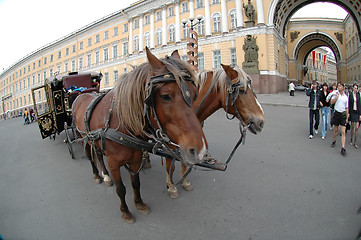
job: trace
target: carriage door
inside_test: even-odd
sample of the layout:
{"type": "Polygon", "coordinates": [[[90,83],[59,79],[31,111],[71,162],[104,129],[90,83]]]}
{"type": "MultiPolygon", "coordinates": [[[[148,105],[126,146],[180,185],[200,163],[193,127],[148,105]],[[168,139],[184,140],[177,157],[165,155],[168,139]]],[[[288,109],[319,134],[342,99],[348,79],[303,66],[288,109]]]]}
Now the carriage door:
{"type": "Polygon", "coordinates": [[[32,89],[32,94],[34,106],[35,111],[38,122],[38,125],[43,139],[51,135],[56,133],[56,125],[49,97],[46,90],[46,85],[43,85],[32,89]]]}

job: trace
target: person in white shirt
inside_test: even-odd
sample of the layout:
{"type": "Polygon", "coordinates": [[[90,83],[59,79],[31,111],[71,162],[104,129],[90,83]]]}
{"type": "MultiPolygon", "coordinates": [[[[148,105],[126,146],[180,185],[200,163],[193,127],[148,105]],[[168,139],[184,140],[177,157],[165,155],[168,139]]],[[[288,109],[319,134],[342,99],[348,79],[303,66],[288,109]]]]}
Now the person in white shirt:
{"type": "Polygon", "coordinates": [[[292,81],[289,85],[289,88],[290,96],[294,96],[295,88],[295,86],[293,82],[292,81]]]}
{"type": "Polygon", "coordinates": [[[341,153],[344,157],[346,154],[345,146],[345,142],[346,136],[345,138],[346,124],[347,124],[349,115],[348,110],[348,96],[344,93],[345,87],[346,86],[342,83],[338,83],[337,87],[339,91],[335,91],[330,94],[331,102],[331,104],[335,104],[334,107],[335,111],[331,121],[332,125],[334,125],[333,140],[331,147],[335,147],[336,143],[336,138],[338,130],[338,126],[340,125],[341,131],[341,153]]]}

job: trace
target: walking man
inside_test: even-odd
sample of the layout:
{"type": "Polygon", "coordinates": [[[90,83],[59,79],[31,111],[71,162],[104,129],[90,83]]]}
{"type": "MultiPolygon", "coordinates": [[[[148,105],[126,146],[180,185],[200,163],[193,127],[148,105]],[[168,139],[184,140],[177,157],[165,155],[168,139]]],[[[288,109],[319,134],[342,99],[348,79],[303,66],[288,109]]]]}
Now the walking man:
{"type": "Polygon", "coordinates": [[[309,96],[309,106],[308,104],[309,110],[309,139],[313,139],[313,129],[315,129],[315,133],[317,136],[318,132],[318,129],[320,117],[320,111],[319,113],[320,105],[320,92],[317,87],[318,87],[318,85],[317,81],[313,80],[312,83],[311,88],[306,91],[306,95],[309,96]]]}
{"type": "Polygon", "coordinates": [[[335,104],[334,109],[335,111],[331,121],[332,125],[334,125],[333,140],[331,147],[335,147],[336,143],[336,138],[338,131],[338,127],[340,124],[341,132],[341,153],[344,157],[346,154],[345,146],[346,136],[345,138],[346,125],[348,121],[349,114],[348,109],[348,97],[345,93],[345,85],[342,83],[338,83],[337,87],[339,91],[336,91],[332,92],[331,103],[331,104],[335,104]]]}

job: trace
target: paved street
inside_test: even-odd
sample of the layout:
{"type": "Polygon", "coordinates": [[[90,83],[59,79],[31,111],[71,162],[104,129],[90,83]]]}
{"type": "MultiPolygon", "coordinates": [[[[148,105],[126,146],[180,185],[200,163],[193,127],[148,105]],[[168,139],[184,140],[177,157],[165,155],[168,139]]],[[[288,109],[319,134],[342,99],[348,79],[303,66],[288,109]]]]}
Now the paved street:
{"type": "MultiPolygon", "coordinates": [[[[141,190],[144,201],[151,207],[151,213],[147,216],[143,216],[138,213],[132,203],[132,192],[126,170],[122,171],[127,189],[127,202],[137,220],[135,224],[129,225],[122,220],[119,208],[119,200],[115,192],[115,187],[108,188],[103,184],[97,185],[93,180],[90,164],[83,156],[81,146],[74,144],[76,160],[72,160],[63,141],[64,132],[55,141],[47,139],[42,140],[36,124],[24,126],[21,118],[0,122],[0,233],[5,240],[16,239],[152,239],[167,240],[190,239],[293,240],[306,240],[355,239],[361,228],[361,215],[355,214],[361,205],[361,150],[346,146],[348,154],[345,158],[340,155],[340,142],[339,138],[335,149],[330,148],[331,131],[323,141],[319,135],[312,140],[308,139],[308,118],[307,99],[303,93],[296,92],[296,97],[289,97],[287,92],[273,95],[263,94],[258,97],[264,108],[266,119],[265,128],[259,135],[253,135],[248,132],[245,146],[239,147],[226,172],[208,171],[198,168],[191,173],[190,179],[195,188],[194,192],[186,192],[179,187],[180,198],[175,200],[169,198],[165,186],[165,167],[158,157],[152,156],[152,168],[141,172],[141,190]]],[[[237,121],[226,120],[223,110],[218,112],[205,123],[205,131],[210,147],[211,155],[224,162],[239,137],[237,121]]]]}

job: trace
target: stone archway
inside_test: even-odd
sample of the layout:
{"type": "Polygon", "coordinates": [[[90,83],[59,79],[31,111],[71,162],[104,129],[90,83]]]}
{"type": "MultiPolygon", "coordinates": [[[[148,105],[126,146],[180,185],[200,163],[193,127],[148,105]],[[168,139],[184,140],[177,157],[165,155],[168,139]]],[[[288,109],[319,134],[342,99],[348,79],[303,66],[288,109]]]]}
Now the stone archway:
{"type": "MultiPolygon", "coordinates": [[[[280,34],[280,35],[285,36],[286,28],[288,22],[294,13],[303,7],[311,3],[320,2],[319,0],[273,0],[270,7],[269,13],[268,24],[274,24],[275,28],[280,34]]],[[[345,9],[349,13],[356,24],[359,36],[361,36],[361,5],[359,1],[347,0],[329,0],[321,2],[328,2],[336,4],[345,9]]]]}

